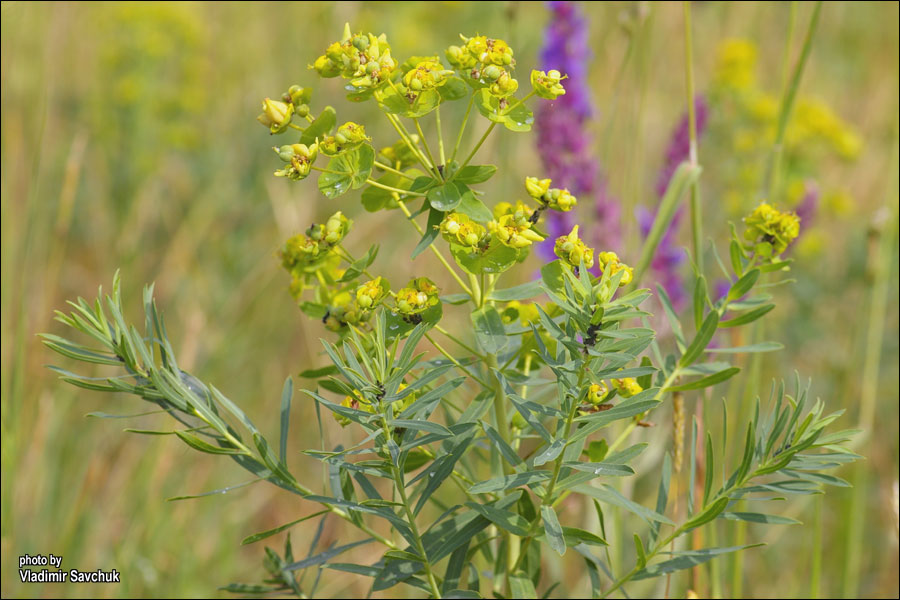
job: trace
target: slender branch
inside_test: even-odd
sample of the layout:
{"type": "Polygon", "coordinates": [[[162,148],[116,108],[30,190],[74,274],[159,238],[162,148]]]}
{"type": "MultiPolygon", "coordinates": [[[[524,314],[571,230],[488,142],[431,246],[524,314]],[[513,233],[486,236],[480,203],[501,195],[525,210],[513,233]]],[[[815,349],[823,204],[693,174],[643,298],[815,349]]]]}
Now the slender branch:
{"type": "Polygon", "coordinates": [[[805,37],[800,56],[792,74],[789,86],[785,90],[782,100],[776,132],[776,136],[769,167],[767,191],[770,201],[775,201],[775,196],[779,183],[781,161],[783,150],[783,143],[787,125],[790,119],[797,91],[811,50],[812,42],[817,29],[823,1],[818,0],[815,5],[805,37]]]}
{"type": "Polygon", "coordinates": [[[475,96],[475,92],[473,91],[461,125],[457,137],[456,141],[450,160],[451,164],[455,160],[462,140],[474,102],[475,96]]]}
{"type": "Polygon", "coordinates": [[[366,183],[379,188],[389,191],[404,195],[408,195],[421,197],[425,197],[427,195],[420,192],[416,192],[386,185],[378,182],[370,178],[367,178],[366,183]]]}
{"type": "Polygon", "coordinates": [[[471,372],[467,369],[454,357],[426,332],[425,336],[432,345],[447,359],[464,373],[473,379],[485,388],[493,387],[480,377],[471,372]]]}
{"type": "MultiPolygon", "coordinates": [[[[696,168],[698,164],[697,129],[696,124],[696,110],[694,96],[694,85],[691,12],[691,4],[689,0],[684,0],[683,5],[684,10],[685,44],[685,67],[687,100],[689,127],[689,156],[690,164],[696,168]]],[[[699,273],[703,273],[703,260],[702,207],[700,202],[699,185],[699,178],[694,178],[691,185],[690,207],[693,244],[693,253],[699,273]]]]}
{"type": "MultiPolygon", "coordinates": [[[[403,474],[400,470],[399,466],[392,461],[392,469],[395,488],[398,494],[407,517],[407,521],[412,532],[417,552],[422,560],[428,583],[434,598],[441,598],[441,594],[434,575],[432,569],[430,562],[426,553],[414,515],[406,494],[403,474]]],[[[391,432],[386,420],[382,419],[385,438],[390,439],[391,432]]]]}
{"type": "Polygon", "coordinates": [[[407,179],[411,181],[415,181],[415,178],[401,171],[390,166],[380,162],[376,160],[373,165],[383,170],[397,175],[407,179]]]}
{"type": "MultiPolygon", "coordinates": [[[[496,122],[492,122],[491,124],[482,136],[460,167],[457,173],[467,166],[472,159],[490,134],[496,126],[498,124],[496,122]]],[[[451,176],[451,181],[453,178],[451,176]]]]}
{"type": "Polygon", "coordinates": [[[434,175],[432,167],[417,145],[412,141],[405,129],[399,121],[394,115],[385,112],[384,113],[401,138],[406,144],[420,163],[430,172],[434,175]]]}
{"type": "Polygon", "coordinates": [[[481,353],[474,349],[469,345],[462,341],[445,329],[439,325],[435,325],[434,329],[444,335],[470,353],[481,360],[485,360],[485,357],[481,353]]]}
{"type": "MultiPolygon", "coordinates": [[[[441,175],[440,171],[437,167],[437,164],[431,151],[425,135],[422,129],[418,118],[412,118],[421,141],[430,162],[433,165],[437,175],[441,175]]],[[[443,176],[439,178],[443,181],[443,176]]]]}
{"type": "Polygon", "coordinates": [[[439,153],[441,165],[446,165],[446,161],[443,138],[441,123],[440,112],[440,105],[438,105],[435,110],[436,125],[439,149],[439,153]]]}

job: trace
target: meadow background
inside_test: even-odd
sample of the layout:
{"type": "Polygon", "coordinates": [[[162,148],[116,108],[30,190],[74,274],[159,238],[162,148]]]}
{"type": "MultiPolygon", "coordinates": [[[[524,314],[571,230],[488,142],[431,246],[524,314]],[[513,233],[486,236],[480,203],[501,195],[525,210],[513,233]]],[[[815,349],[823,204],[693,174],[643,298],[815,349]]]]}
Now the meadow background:
{"type": "MultiPolygon", "coordinates": [[[[140,288],[152,280],[182,367],[239,401],[263,430],[276,431],[280,390],[286,375],[324,364],[317,339],[328,332],[296,309],[275,253],[282,240],[334,212],[310,182],[296,184],[271,177],[278,164],[266,131],[255,121],[262,97],[276,97],[292,83],[315,86],[314,106],[335,105],[340,119],[364,122],[377,147],[395,141],[385,119],[343,101],[338,80],[320,81],[307,67],[349,20],[354,29],[387,33],[396,57],[441,52],[462,33],[501,36],[515,48],[522,84],[536,61],[549,12],[542,3],[431,2],[94,4],[2,2],[2,150],[0,154],[2,206],[2,586],[2,597],[206,597],[230,581],[257,581],[263,576],[261,545],[239,546],[242,537],[297,518],[315,509],[273,486],[255,485],[228,494],[177,503],[165,499],[244,481],[236,465],[192,451],[170,438],[122,434],[132,422],[84,418],[91,410],[125,414],[142,411],[140,400],[97,394],[63,385],[44,364],[66,364],[39,343],[36,333],[63,330],[51,317],[70,297],[92,297],[120,269],[131,319],[139,319],[140,288]],[[122,584],[69,586],[18,583],[19,554],[62,554],[64,568],[121,570],[122,584]]],[[[857,153],[815,152],[807,166],[823,192],[815,220],[794,252],[796,284],[775,290],[779,304],[766,327],[787,348],[764,357],[762,378],[812,376],[814,394],[847,411],[844,425],[866,429],[855,449],[867,459],[836,474],[859,484],[858,489],[829,488],[827,497],[796,501],[786,511],[805,525],[745,532],[769,545],[746,553],[735,574],[725,562],[726,592],[752,597],[806,596],[809,592],[814,547],[822,547],[821,595],[898,597],[898,334],[897,238],[885,262],[878,260],[878,239],[897,230],[898,3],[827,3],[799,94],[824,103],[860,141],[857,153]],[[869,325],[877,269],[888,268],[886,304],[869,325]],[[882,344],[871,347],[869,329],[883,332],[882,344]]],[[[655,207],[654,185],[671,132],[685,108],[682,9],[680,3],[608,2],[583,6],[590,28],[595,154],[608,176],[607,188],[623,205],[626,259],[637,229],[631,217],[638,206],[655,207]]],[[[707,91],[715,76],[717,48],[728,38],[744,38],[757,46],[757,84],[778,96],[790,4],[702,2],[694,5],[694,59],[698,93],[707,91]]],[[[738,191],[744,145],[726,117],[700,141],[705,230],[722,242],[728,225],[758,200],[738,191]]],[[[357,221],[349,247],[382,246],[377,268],[398,280],[432,266],[432,256],[406,259],[415,238],[394,213],[365,214],[354,193],[339,199],[339,208],[357,221]]],[[[521,196],[521,178],[539,169],[536,136],[504,132],[493,137],[479,156],[510,173],[490,187],[497,198],[521,196]]],[[[292,427],[294,450],[318,436],[312,408],[296,396],[292,427]]],[[[324,597],[366,592],[365,583],[344,575],[325,578],[318,594],[324,597]]],[[[746,389],[717,389],[728,398],[733,420],[740,417],[746,389]]],[[[318,486],[319,469],[295,453],[293,468],[318,486]]],[[[800,5],[793,52],[795,56],[812,7],[800,5]]],[[[296,544],[303,549],[314,528],[312,521],[291,530],[296,544]]],[[[322,542],[340,539],[342,526],[328,521],[322,542]]],[[[328,442],[340,443],[340,428],[328,422],[328,442]]],[[[590,202],[582,201],[582,221],[591,222],[590,202]]],[[[676,241],[689,246],[689,229],[683,226],[676,241]]],[[[561,566],[551,561],[548,572],[567,577],[561,566]]],[[[345,559],[367,560],[364,549],[345,559]]]]}

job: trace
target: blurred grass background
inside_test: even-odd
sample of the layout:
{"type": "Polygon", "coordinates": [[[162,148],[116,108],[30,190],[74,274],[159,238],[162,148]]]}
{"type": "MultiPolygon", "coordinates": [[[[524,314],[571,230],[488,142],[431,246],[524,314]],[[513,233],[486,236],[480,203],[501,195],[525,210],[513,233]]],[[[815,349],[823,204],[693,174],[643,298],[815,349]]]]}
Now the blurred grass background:
{"type": "MultiPolygon", "coordinates": [[[[119,431],[135,422],[83,418],[90,411],[132,414],[145,409],[134,399],[99,395],[62,385],[43,365],[60,361],[40,344],[35,333],[62,330],[51,316],[69,297],[91,296],[121,268],[126,298],[137,320],[141,286],[153,280],[183,367],[240,402],[264,431],[276,431],[280,388],[286,375],[324,364],[317,340],[325,331],[294,307],[274,253],[283,239],[334,211],[310,182],[294,184],[273,178],[272,140],[255,120],[261,97],[276,97],[292,83],[315,86],[313,109],[333,103],[341,120],[363,121],[378,147],[395,141],[387,122],[366,106],[348,105],[336,80],[320,81],[306,68],[349,20],[354,28],[387,33],[396,57],[440,52],[463,32],[505,37],[515,49],[523,82],[536,59],[548,13],[542,3],[42,3],[2,2],[2,433],[2,596],[7,597],[205,597],[225,583],[260,579],[262,547],[238,545],[242,537],[311,512],[312,508],[272,486],[253,486],[222,496],[170,503],[165,498],[210,490],[243,480],[239,469],[213,457],[200,456],[169,438],[132,436],[119,431]],[[50,552],[63,556],[63,568],[119,568],[122,584],[69,586],[18,583],[18,555],[50,552]]],[[[800,372],[832,409],[847,408],[847,427],[857,421],[870,293],[873,217],[891,191],[893,128],[897,120],[898,26],[897,3],[827,3],[801,92],[824,99],[863,139],[862,153],[854,163],[822,162],[821,179],[847,193],[844,208],[817,216],[818,245],[798,256],[795,285],[777,292],[780,303],[767,327],[787,348],[763,362],[765,380],[800,372]]],[[[585,4],[595,56],[591,64],[599,136],[611,122],[610,147],[599,152],[612,192],[632,205],[653,205],[653,185],[671,129],[685,106],[681,4],[656,4],[647,25],[643,75],[628,66],[617,88],[614,76],[628,45],[620,20],[636,8],[631,2],[585,4]]],[[[867,458],[860,596],[897,597],[898,357],[896,246],[894,247],[873,429],[860,450],[867,458]]],[[[703,3],[694,7],[697,91],[710,82],[716,46],[726,37],[747,37],[759,46],[759,79],[778,91],[787,3],[703,3]]],[[[759,530],[777,543],[744,557],[746,597],[804,596],[808,589],[810,525],[773,533],[759,530]]],[[[348,243],[359,255],[371,243],[383,244],[377,268],[397,280],[433,267],[431,255],[406,260],[415,236],[392,214],[365,215],[352,193],[339,199],[339,208],[358,221],[348,243]]],[[[497,200],[519,192],[520,178],[538,167],[534,138],[505,132],[491,139],[479,156],[513,172],[489,188],[497,200]]],[[[823,508],[825,596],[841,592],[850,490],[831,488],[823,508]]],[[[725,237],[725,190],[704,182],[707,230],[725,237]]],[[[292,426],[294,449],[317,436],[311,408],[297,396],[292,426]]],[[[366,592],[362,584],[344,576],[324,581],[321,596],[366,592]]],[[[705,181],[715,182],[718,156],[700,145],[705,181]]],[[[311,521],[292,530],[298,548],[309,542],[311,521]]],[[[293,462],[315,485],[320,476],[311,462],[293,462]]],[[[323,540],[340,539],[342,528],[329,521],[323,540]]],[[[811,504],[796,506],[799,519],[812,522],[811,504]]],[[[328,423],[330,443],[340,442],[339,430],[328,423]]],[[[798,31],[805,26],[809,7],[801,7],[798,31]]],[[[350,557],[367,560],[364,549],[350,557]]]]}

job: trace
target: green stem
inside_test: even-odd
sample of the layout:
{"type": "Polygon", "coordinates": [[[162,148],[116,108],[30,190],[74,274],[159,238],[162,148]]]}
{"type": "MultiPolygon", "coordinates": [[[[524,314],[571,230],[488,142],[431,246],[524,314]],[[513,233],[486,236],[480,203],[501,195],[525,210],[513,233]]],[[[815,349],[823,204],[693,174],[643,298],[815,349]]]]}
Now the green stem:
{"type": "Polygon", "coordinates": [[[434,175],[433,168],[416,144],[412,140],[400,121],[393,115],[389,113],[384,113],[389,121],[417,159],[425,168],[429,172],[434,175]]]}
{"type": "MultiPolygon", "coordinates": [[[[640,415],[630,422],[612,444],[608,446],[607,454],[614,452],[622,445],[637,426],[640,421],[640,415]]],[[[655,395],[654,400],[660,399],[666,391],[676,380],[681,375],[679,367],[676,367],[668,377],[655,395]]],[[[571,490],[567,490],[556,499],[552,506],[556,506],[564,500],[571,492],[571,490]]]]}
{"type": "Polygon", "coordinates": [[[388,165],[386,165],[376,160],[373,165],[383,170],[397,175],[407,179],[411,181],[415,181],[415,177],[413,177],[388,165]]]}
{"type": "Polygon", "coordinates": [[[474,356],[483,361],[487,359],[481,353],[474,349],[469,345],[459,339],[441,326],[440,325],[436,325],[432,328],[441,333],[474,356]]]}
{"type": "MultiPolygon", "coordinates": [[[[467,166],[472,159],[490,134],[496,126],[498,124],[496,122],[492,122],[460,167],[457,173],[467,166]]],[[[451,176],[451,181],[453,178],[451,176]]]]}
{"type": "Polygon", "coordinates": [[[435,111],[435,116],[437,133],[439,149],[439,154],[441,165],[446,165],[446,161],[443,138],[440,114],[440,106],[438,106],[435,111]]]}
{"type": "MultiPolygon", "coordinates": [[[[403,474],[398,466],[392,462],[392,470],[395,487],[405,512],[415,543],[416,549],[422,560],[428,583],[434,598],[441,598],[441,594],[424,547],[414,515],[406,494],[403,474]]],[[[389,440],[391,435],[390,429],[385,419],[382,419],[385,438],[389,440]]]]}
{"type": "MultiPolygon", "coordinates": [[[[433,243],[428,246],[434,254],[466,293],[473,298],[472,291],[462,280],[440,251],[433,243]]],[[[424,231],[420,225],[414,220],[411,213],[405,203],[401,200],[397,200],[398,206],[407,218],[408,221],[412,223],[420,235],[424,235],[424,231]]]]}
{"type": "Polygon", "coordinates": [[[443,180],[443,177],[440,177],[441,174],[439,169],[437,168],[437,164],[431,151],[425,135],[422,129],[418,118],[412,118],[418,134],[421,140],[429,161],[440,180],[443,180]]]}
{"type": "MultiPolygon", "coordinates": [[[[698,164],[698,145],[697,140],[693,62],[691,10],[691,4],[689,0],[683,1],[684,15],[685,39],[685,66],[687,101],[687,105],[689,121],[689,156],[690,164],[696,168],[698,164]]],[[[699,272],[703,273],[703,259],[702,206],[700,202],[699,183],[699,178],[694,178],[691,185],[690,206],[694,258],[699,272]]]]}
{"type": "MultiPolygon", "coordinates": [[[[569,491],[564,492],[557,500],[553,501],[553,495],[560,474],[565,452],[565,447],[554,462],[553,472],[545,493],[541,498],[541,506],[555,507],[564,497],[568,495],[569,491]]],[[[536,519],[532,524],[524,540],[518,557],[511,571],[516,572],[520,567],[529,546],[537,531],[538,523],[542,520],[536,519]]],[[[569,412],[566,417],[563,439],[568,439],[571,433],[572,426],[577,412],[579,398],[574,396],[569,412]]],[[[586,369],[581,369],[575,391],[579,394],[583,386],[586,369]]]]}
{"type": "MultiPolygon", "coordinates": [[[[873,224],[878,239],[870,256],[869,275],[872,279],[862,377],[859,387],[860,392],[858,426],[866,437],[865,442],[870,444],[876,421],[875,414],[878,397],[878,388],[883,339],[887,316],[887,303],[890,292],[890,282],[897,229],[898,155],[897,122],[894,126],[894,141],[890,165],[892,175],[883,206],[875,216],[882,222],[873,224]]],[[[864,508],[869,490],[869,469],[862,465],[857,465],[847,513],[846,543],[842,597],[857,597],[862,573],[863,544],[867,514],[864,508]]]]}
{"type": "Polygon", "coordinates": [[[426,194],[418,192],[415,192],[382,184],[370,178],[367,178],[366,183],[371,185],[388,191],[395,192],[399,194],[406,195],[422,197],[426,197],[426,194]]]}
{"type": "Polygon", "coordinates": [[[810,599],[816,599],[820,598],[821,586],[822,555],[823,535],[822,508],[822,499],[818,497],[815,501],[814,518],[814,537],[811,546],[812,555],[810,581],[810,599]]]}
{"type": "Polygon", "coordinates": [[[520,99],[516,99],[516,101],[510,104],[498,114],[502,115],[500,116],[508,114],[511,110],[519,105],[524,103],[536,94],[536,90],[532,90],[529,94],[520,99]]]}
{"type": "Polygon", "coordinates": [[[462,122],[450,160],[451,164],[455,160],[462,140],[474,102],[475,96],[475,92],[470,96],[470,100],[462,122]]]}
{"type": "Polygon", "coordinates": [[[789,85],[785,91],[781,104],[774,145],[769,167],[767,188],[769,200],[774,202],[776,193],[779,183],[780,167],[783,150],[783,144],[786,128],[790,118],[801,78],[811,50],[812,43],[818,24],[823,0],[818,0],[815,5],[806,34],[800,56],[793,72],[789,85]]]}
{"type": "Polygon", "coordinates": [[[427,333],[425,333],[426,339],[446,358],[466,375],[472,378],[485,388],[488,389],[493,386],[478,376],[472,373],[467,369],[454,357],[427,333]]]}

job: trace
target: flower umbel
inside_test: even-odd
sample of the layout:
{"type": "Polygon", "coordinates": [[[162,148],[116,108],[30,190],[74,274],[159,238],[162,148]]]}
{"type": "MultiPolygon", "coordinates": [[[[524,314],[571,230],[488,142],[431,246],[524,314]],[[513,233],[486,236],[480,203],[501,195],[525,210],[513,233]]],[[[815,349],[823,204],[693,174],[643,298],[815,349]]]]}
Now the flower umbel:
{"type": "Polygon", "coordinates": [[[766,202],[761,202],[750,215],[744,218],[746,228],[744,236],[754,250],[764,256],[777,256],[784,252],[790,243],[798,237],[800,230],[800,219],[794,212],[781,212],[766,202]]]}
{"type": "Polygon", "coordinates": [[[594,250],[584,244],[578,235],[579,226],[575,225],[570,233],[565,236],[558,237],[555,242],[554,251],[558,257],[573,267],[579,267],[583,261],[585,267],[589,269],[594,265],[594,250]]]}

